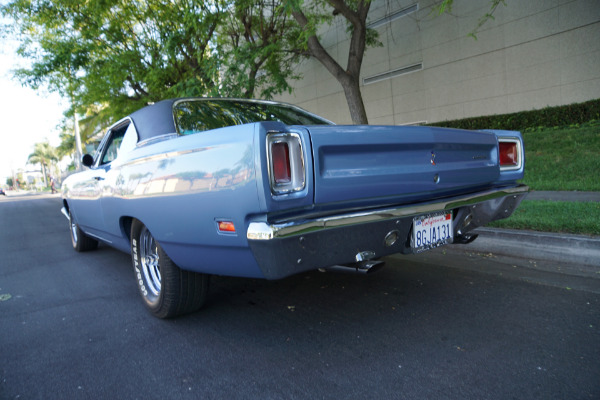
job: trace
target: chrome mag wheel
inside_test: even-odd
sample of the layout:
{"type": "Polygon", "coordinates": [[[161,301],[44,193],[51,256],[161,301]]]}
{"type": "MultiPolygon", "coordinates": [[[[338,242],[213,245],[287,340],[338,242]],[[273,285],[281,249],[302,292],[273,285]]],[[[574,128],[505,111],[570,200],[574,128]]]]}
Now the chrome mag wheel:
{"type": "Polygon", "coordinates": [[[72,239],[74,246],[77,244],[78,240],[78,228],[72,217],[71,216],[70,221],[71,231],[72,239]]]}
{"type": "Polygon", "coordinates": [[[155,296],[159,296],[161,289],[161,279],[158,248],[156,241],[144,225],[140,233],[140,259],[141,267],[147,289],[155,296]]]}
{"type": "Polygon", "coordinates": [[[82,252],[96,249],[98,246],[98,241],[86,235],[80,228],[73,217],[73,215],[69,212],[69,219],[70,231],[72,242],[73,248],[78,252],[82,252]]]}

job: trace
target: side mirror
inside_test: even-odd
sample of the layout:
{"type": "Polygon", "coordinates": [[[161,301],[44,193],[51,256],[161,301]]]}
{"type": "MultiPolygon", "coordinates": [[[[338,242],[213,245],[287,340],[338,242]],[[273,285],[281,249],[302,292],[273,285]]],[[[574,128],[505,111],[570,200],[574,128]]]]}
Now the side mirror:
{"type": "Polygon", "coordinates": [[[92,166],[94,161],[93,157],[89,154],[85,154],[82,158],[82,164],[87,167],[91,167],[92,166]]]}

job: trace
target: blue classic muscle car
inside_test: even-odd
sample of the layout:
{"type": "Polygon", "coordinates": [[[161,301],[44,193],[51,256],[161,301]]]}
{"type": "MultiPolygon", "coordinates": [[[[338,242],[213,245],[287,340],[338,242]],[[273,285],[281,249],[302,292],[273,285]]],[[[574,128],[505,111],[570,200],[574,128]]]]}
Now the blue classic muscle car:
{"type": "Polygon", "coordinates": [[[73,247],[77,252],[96,248],[99,241],[131,254],[137,285],[148,309],[160,319],[198,310],[206,299],[209,274],[277,279],[308,270],[333,268],[367,272],[380,266],[379,258],[394,253],[416,253],[442,245],[472,242],[476,236],[470,231],[491,221],[509,217],[529,190],[517,182],[524,174],[523,139],[518,131],[471,131],[425,127],[393,126],[340,126],[291,105],[272,102],[231,99],[180,98],[162,101],[135,112],[110,127],[94,156],[84,155],[82,163],[89,168],[66,179],[62,186],[63,212],[69,220],[73,247]]]}

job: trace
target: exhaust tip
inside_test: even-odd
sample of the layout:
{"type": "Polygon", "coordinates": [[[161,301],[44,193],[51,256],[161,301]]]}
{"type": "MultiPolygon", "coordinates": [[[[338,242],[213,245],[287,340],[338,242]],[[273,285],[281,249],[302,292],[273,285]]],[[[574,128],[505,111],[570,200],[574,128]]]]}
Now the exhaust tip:
{"type": "Polygon", "coordinates": [[[386,262],[378,260],[374,261],[372,260],[370,261],[365,261],[348,264],[338,265],[332,266],[324,269],[327,271],[347,273],[370,274],[381,270],[384,266],[386,262]]]}
{"type": "Polygon", "coordinates": [[[370,274],[376,272],[380,270],[385,266],[385,262],[377,260],[378,261],[368,261],[358,264],[362,264],[359,266],[357,266],[357,270],[362,271],[366,274],[370,274]]]}

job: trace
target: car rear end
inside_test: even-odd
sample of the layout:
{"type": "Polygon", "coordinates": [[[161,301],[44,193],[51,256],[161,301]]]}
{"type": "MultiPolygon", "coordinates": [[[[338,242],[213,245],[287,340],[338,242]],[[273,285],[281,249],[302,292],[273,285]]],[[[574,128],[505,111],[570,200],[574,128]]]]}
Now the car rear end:
{"type": "Polygon", "coordinates": [[[264,167],[261,173],[264,188],[261,192],[265,213],[251,218],[246,237],[265,278],[279,278],[302,271],[342,264],[360,263],[395,253],[416,253],[445,244],[470,242],[474,237],[469,233],[472,229],[511,215],[529,189],[516,181],[523,178],[525,164],[522,138],[519,132],[505,131],[471,131],[425,127],[357,126],[328,126],[292,127],[276,124],[264,130],[261,140],[264,144],[264,167]]]}

